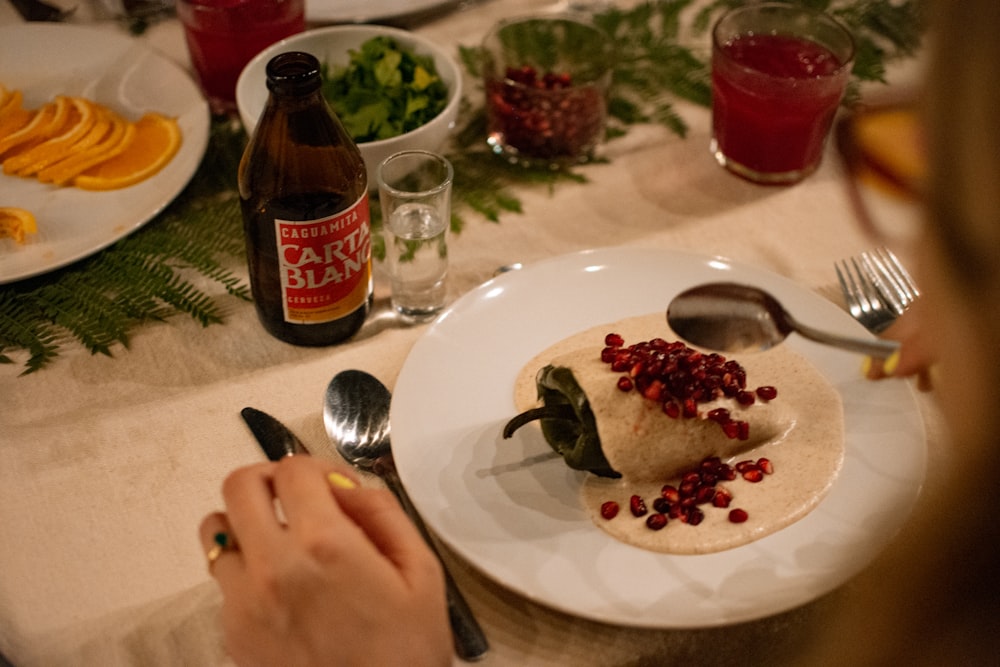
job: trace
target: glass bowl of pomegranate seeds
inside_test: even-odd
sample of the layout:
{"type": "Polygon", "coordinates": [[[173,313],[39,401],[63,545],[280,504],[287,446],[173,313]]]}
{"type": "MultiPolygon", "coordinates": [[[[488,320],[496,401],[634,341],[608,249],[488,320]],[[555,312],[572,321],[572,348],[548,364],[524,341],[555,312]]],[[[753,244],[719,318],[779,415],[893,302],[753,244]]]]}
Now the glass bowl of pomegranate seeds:
{"type": "Polygon", "coordinates": [[[486,101],[488,141],[494,152],[516,163],[557,167],[589,161],[604,136],[607,113],[607,93],[611,78],[612,51],[610,41],[603,31],[583,19],[561,15],[531,16],[500,21],[489,33],[482,44],[483,72],[486,101]]]}

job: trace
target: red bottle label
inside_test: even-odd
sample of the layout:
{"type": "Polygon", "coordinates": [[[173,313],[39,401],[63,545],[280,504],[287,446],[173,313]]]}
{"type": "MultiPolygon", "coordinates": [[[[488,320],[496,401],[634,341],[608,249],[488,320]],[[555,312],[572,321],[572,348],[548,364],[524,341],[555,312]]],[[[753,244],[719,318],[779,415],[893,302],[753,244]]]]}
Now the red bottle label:
{"type": "Polygon", "coordinates": [[[275,219],[275,225],[285,322],[297,324],[320,324],[343,317],[360,307],[368,298],[371,275],[371,240],[368,196],[366,192],[352,207],[325,218],[306,221],[294,221],[275,219]]]}

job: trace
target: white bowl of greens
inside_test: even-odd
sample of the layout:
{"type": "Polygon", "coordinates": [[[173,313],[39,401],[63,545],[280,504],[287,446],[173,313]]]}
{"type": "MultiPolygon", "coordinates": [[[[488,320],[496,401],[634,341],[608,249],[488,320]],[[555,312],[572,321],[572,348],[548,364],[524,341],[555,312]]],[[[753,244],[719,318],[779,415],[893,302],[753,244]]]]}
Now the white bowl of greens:
{"type": "Polygon", "coordinates": [[[240,118],[248,133],[252,133],[267,100],[265,69],[271,58],[283,52],[302,51],[315,55],[324,68],[324,94],[348,131],[355,139],[367,167],[369,187],[375,189],[375,170],[382,160],[399,151],[415,149],[441,151],[455,125],[462,95],[462,79],[458,64],[444,50],[420,35],[396,28],[371,25],[344,25],[309,30],[271,45],[253,58],[243,70],[237,82],[236,99],[240,118]]]}

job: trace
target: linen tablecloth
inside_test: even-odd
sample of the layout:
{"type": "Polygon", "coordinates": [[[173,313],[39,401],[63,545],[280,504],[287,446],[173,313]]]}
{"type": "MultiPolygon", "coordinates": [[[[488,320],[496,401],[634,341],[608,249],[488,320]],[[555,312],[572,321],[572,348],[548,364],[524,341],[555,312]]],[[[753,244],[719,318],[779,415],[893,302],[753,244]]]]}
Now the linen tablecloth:
{"type": "MultiPolygon", "coordinates": [[[[264,458],[238,415],[249,404],[278,416],[320,453],[325,439],[320,411],[322,392],[333,373],[348,368],[368,369],[391,388],[410,348],[427,327],[399,327],[387,316],[388,284],[377,274],[377,312],[350,343],[323,349],[296,348],[273,339],[258,325],[252,305],[218,293],[226,311],[226,323],[205,328],[183,317],[144,327],[110,359],[70,348],[49,368],[20,378],[18,365],[0,367],[0,652],[17,665],[224,665],[216,620],[220,597],[207,572],[195,529],[204,513],[221,507],[220,483],[231,469],[264,458]]],[[[839,303],[832,262],[868,247],[850,214],[836,161],[829,155],[817,173],[793,188],[757,187],[733,177],[718,166],[708,151],[710,113],[706,109],[679,105],[691,133],[683,139],[660,127],[638,126],[603,148],[609,162],[580,168],[589,183],[517,191],[525,210],[494,223],[473,218],[450,243],[452,299],[490,278],[496,268],[590,248],[623,245],[695,251],[769,269],[839,303]]],[[[456,557],[449,562],[494,646],[483,665],[772,664],[791,661],[820,623],[828,606],[847,596],[864,596],[865,575],[823,599],[776,617],[728,628],[689,631],[629,629],[600,624],[555,612],[507,591],[456,557]]],[[[449,48],[474,44],[497,18],[554,6],[543,0],[508,0],[476,4],[416,28],[449,48]]],[[[187,66],[180,25],[171,19],[155,25],[140,39],[187,66]]],[[[937,416],[923,397],[933,468],[944,447],[937,416]]],[[[0,21],[12,24],[20,19],[4,5],[0,21]]],[[[109,31],[122,30],[115,22],[103,23],[109,31]]]]}

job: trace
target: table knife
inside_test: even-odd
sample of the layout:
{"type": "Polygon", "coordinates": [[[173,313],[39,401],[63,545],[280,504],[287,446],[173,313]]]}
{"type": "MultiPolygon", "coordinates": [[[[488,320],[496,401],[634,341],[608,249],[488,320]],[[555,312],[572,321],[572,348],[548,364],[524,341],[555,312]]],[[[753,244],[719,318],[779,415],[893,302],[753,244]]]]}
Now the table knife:
{"type": "Polygon", "coordinates": [[[270,415],[266,413],[251,407],[246,407],[241,411],[241,415],[269,460],[277,461],[287,456],[310,453],[295,434],[282,423],[270,415]]]}
{"type": "Polygon", "coordinates": [[[10,0],[10,2],[22,17],[27,21],[62,21],[74,12],[75,8],[65,11],[60,8],[40,0],[10,0]]]}

